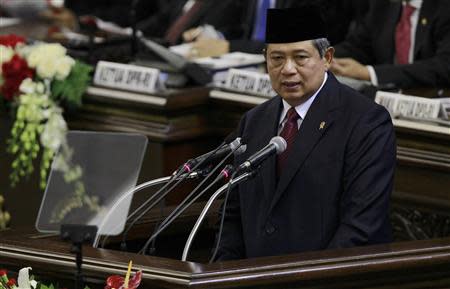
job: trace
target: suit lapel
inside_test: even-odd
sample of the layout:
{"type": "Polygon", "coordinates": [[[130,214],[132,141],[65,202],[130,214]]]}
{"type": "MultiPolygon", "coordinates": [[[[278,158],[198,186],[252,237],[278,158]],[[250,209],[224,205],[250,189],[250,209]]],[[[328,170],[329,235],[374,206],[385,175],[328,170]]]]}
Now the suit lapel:
{"type": "MultiPolygon", "coordinates": [[[[257,138],[255,139],[255,143],[265,146],[277,133],[278,127],[278,122],[281,109],[282,106],[281,97],[277,96],[275,100],[272,103],[266,110],[262,116],[260,124],[258,127],[257,138]],[[270,127],[267,127],[267,124],[270,124],[270,127]]],[[[262,178],[264,187],[264,196],[267,201],[265,203],[269,203],[275,190],[276,181],[276,158],[277,157],[273,156],[268,158],[263,166],[261,166],[260,172],[259,172],[262,178]]],[[[263,147],[257,147],[258,150],[263,147]]]]}
{"type": "Polygon", "coordinates": [[[301,125],[298,135],[294,139],[291,155],[281,175],[269,208],[268,213],[271,211],[287,188],[292,179],[296,173],[302,166],[317,143],[332,124],[334,120],[334,116],[331,112],[337,106],[335,94],[332,94],[332,91],[337,91],[338,87],[337,81],[330,73],[327,82],[319,94],[314,101],[301,125]]]}
{"type": "Polygon", "coordinates": [[[425,37],[430,27],[430,22],[437,5],[433,0],[422,1],[422,6],[420,10],[417,26],[415,34],[414,55],[414,60],[424,43],[425,37]]]}
{"type": "Polygon", "coordinates": [[[385,10],[386,16],[382,19],[386,19],[386,23],[383,24],[386,29],[381,29],[381,35],[378,37],[383,41],[379,41],[379,46],[376,52],[383,56],[378,60],[382,62],[391,63],[395,58],[395,53],[396,49],[395,42],[395,35],[396,27],[401,15],[402,7],[402,2],[394,2],[386,1],[389,6],[385,10]]]}
{"type": "Polygon", "coordinates": [[[244,35],[245,39],[250,39],[252,34],[252,29],[254,25],[255,10],[256,10],[258,4],[258,0],[248,0],[248,3],[245,16],[245,22],[244,20],[245,25],[244,30],[244,35]]]}

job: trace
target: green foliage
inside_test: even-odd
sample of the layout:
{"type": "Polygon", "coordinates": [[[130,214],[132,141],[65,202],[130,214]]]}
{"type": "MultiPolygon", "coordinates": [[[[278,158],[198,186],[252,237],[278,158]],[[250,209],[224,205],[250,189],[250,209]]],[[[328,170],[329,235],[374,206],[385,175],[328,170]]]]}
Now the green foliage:
{"type": "Polygon", "coordinates": [[[47,182],[47,175],[55,152],[50,149],[46,148],[43,149],[40,170],[40,187],[41,189],[45,189],[47,182]]]}
{"type": "Polygon", "coordinates": [[[45,284],[40,283],[37,288],[42,289],[54,289],[54,285],[52,284],[48,285],[50,286],[43,285],[45,284]]]}
{"type": "Polygon", "coordinates": [[[32,97],[23,97],[23,104],[17,109],[16,118],[11,131],[11,137],[8,141],[8,146],[7,151],[16,156],[16,157],[12,163],[12,171],[10,175],[11,186],[16,185],[21,178],[30,175],[33,171],[33,160],[36,159],[40,150],[40,145],[39,136],[42,132],[44,127],[42,121],[44,118],[42,111],[42,107],[46,107],[48,104],[45,99],[32,96],[32,97]]]}
{"type": "Polygon", "coordinates": [[[52,82],[51,91],[52,91],[51,96],[54,100],[59,102],[63,102],[69,106],[76,107],[80,107],[82,104],[82,97],[90,81],[90,74],[94,69],[89,65],[76,61],[70,73],[66,79],[62,80],[55,80],[52,82]]]}

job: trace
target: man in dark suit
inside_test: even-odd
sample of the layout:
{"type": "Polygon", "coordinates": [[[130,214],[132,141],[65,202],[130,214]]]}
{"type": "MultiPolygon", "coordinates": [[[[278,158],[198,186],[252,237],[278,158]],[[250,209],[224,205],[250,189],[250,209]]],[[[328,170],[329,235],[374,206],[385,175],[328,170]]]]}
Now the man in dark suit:
{"type": "Polygon", "coordinates": [[[326,31],[318,10],[310,6],[299,9],[272,9],[268,12],[266,36],[267,47],[265,52],[268,72],[274,89],[279,95],[245,113],[239,125],[239,134],[247,143],[247,151],[235,159],[237,165],[266,145],[274,135],[283,136],[287,142],[287,150],[280,155],[271,157],[262,164],[256,177],[240,185],[230,196],[226,212],[222,239],[219,245],[218,260],[223,260],[287,254],[305,251],[373,244],[391,241],[391,229],[389,221],[389,200],[392,189],[396,154],[395,136],[390,116],[385,109],[350,88],[339,83],[329,70],[334,51],[326,39],[326,31]]]}
{"type": "Polygon", "coordinates": [[[184,31],[205,24],[211,25],[223,33],[225,37],[234,38],[239,28],[240,18],[241,1],[229,0],[218,1],[200,0],[170,0],[161,5],[158,14],[138,23],[138,27],[147,37],[159,38],[171,45],[178,44],[183,41],[182,36],[184,31]]]}
{"type": "Polygon", "coordinates": [[[131,20],[130,10],[135,8],[136,14],[136,21],[140,21],[151,16],[158,12],[160,6],[159,1],[148,1],[140,0],[136,1],[110,0],[97,0],[93,1],[71,0],[65,0],[64,4],[67,9],[69,9],[78,16],[89,15],[95,16],[105,21],[113,22],[120,26],[127,27],[132,25],[131,20]]]}
{"type": "Polygon", "coordinates": [[[336,58],[332,68],[333,72],[340,75],[362,80],[370,80],[375,86],[404,88],[419,87],[450,87],[450,6],[447,0],[413,0],[409,1],[379,0],[371,0],[367,17],[360,27],[350,35],[347,40],[336,46],[336,56],[345,58],[336,58]],[[400,56],[405,53],[405,57],[400,56]]]}

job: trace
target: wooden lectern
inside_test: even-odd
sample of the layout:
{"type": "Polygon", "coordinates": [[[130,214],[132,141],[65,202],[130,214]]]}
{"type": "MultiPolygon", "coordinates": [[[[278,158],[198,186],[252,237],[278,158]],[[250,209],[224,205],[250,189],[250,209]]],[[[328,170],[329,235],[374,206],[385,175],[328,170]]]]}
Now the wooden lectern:
{"type": "MultiPolygon", "coordinates": [[[[85,248],[83,270],[86,280],[91,288],[103,288],[107,276],[115,274],[125,275],[129,260],[133,260],[133,270],[141,269],[143,273],[143,283],[139,288],[331,288],[450,288],[450,238],[432,240],[404,242],[385,245],[303,253],[299,254],[206,264],[148,256],[103,249],[85,248]]],[[[28,266],[33,267],[32,274],[65,283],[71,284],[76,269],[73,255],[69,252],[71,244],[60,241],[55,237],[46,237],[30,231],[10,230],[1,232],[0,249],[0,267],[17,268],[28,266]]]]}

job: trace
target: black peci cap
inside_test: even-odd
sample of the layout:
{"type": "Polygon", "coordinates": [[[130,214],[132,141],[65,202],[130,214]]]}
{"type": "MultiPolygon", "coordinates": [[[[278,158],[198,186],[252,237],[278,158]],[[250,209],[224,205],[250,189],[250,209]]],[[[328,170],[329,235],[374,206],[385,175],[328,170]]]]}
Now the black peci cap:
{"type": "Polygon", "coordinates": [[[287,43],[296,42],[321,38],[327,38],[327,33],[326,24],[318,7],[312,5],[310,6],[304,6],[301,8],[277,9],[268,9],[267,13],[266,30],[266,43],[287,43]]]}

